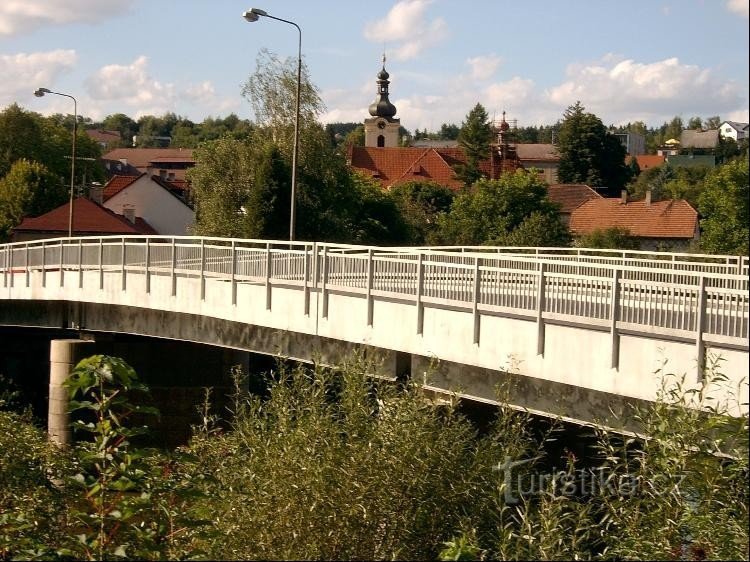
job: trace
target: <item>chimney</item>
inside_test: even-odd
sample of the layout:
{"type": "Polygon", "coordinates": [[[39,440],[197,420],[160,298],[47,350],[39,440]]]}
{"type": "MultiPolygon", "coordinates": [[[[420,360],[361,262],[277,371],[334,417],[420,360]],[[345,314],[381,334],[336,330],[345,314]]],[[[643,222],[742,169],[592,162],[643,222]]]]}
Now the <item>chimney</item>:
{"type": "Polygon", "coordinates": [[[627,203],[628,197],[628,191],[623,189],[621,192],[621,199],[620,203],[624,205],[625,204],[627,203]]]}
{"type": "Polygon", "coordinates": [[[123,215],[127,220],[133,224],[135,224],[136,220],[135,211],[135,207],[131,206],[123,206],[123,215]]]}
{"type": "Polygon", "coordinates": [[[652,194],[651,190],[647,190],[645,196],[645,206],[649,207],[651,204],[652,194]]]}
{"type": "Polygon", "coordinates": [[[103,205],[103,192],[104,188],[100,185],[92,184],[89,189],[89,199],[99,205],[103,205]]]}

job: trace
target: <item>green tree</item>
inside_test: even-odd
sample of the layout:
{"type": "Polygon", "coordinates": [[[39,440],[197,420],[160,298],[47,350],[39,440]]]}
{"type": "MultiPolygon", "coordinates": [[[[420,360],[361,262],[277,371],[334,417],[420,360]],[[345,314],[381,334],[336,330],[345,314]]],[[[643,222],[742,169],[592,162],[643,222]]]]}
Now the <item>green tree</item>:
{"type": "Polygon", "coordinates": [[[344,136],[343,144],[346,146],[364,146],[365,142],[365,131],[363,125],[359,125],[344,136]]]}
{"type": "Polygon", "coordinates": [[[713,130],[718,129],[722,122],[722,121],[718,115],[709,117],[704,121],[704,125],[707,130],[713,130]]]}
{"type": "Polygon", "coordinates": [[[44,160],[44,140],[41,116],[24,110],[16,104],[12,104],[0,113],[0,178],[6,175],[15,161],[22,158],[40,162],[44,160]]]}
{"type": "Polygon", "coordinates": [[[451,189],[431,181],[409,181],[393,187],[389,192],[390,196],[396,203],[404,220],[408,226],[408,243],[418,245],[429,244],[433,242],[437,233],[439,217],[449,212],[456,192],[451,189]]]}
{"type": "Polygon", "coordinates": [[[717,168],[706,177],[703,191],[700,196],[698,209],[702,217],[701,224],[702,232],[701,247],[705,252],[748,255],[750,213],[749,208],[749,198],[748,159],[739,159],[717,168]]]}
{"type": "Polygon", "coordinates": [[[196,234],[210,236],[285,239],[288,232],[290,185],[290,172],[288,165],[274,145],[260,133],[256,133],[246,140],[238,140],[227,137],[203,144],[193,152],[197,165],[188,171],[188,176],[191,181],[196,213],[196,234]]]}
{"type": "Polygon", "coordinates": [[[630,171],[625,162],[625,149],[616,137],[607,131],[600,119],[591,113],[586,113],[582,103],[578,102],[566,110],[559,132],[557,148],[560,155],[558,174],[559,181],[563,183],[583,183],[597,187],[606,186],[610,193],[618,194],[630,179],[630,171]]]}
{"type": "MultiPolygon", "coordinates": [[[[250,102],[254,111],[256,125],[270,129],[274,141],[286,152],[291,152],[296,111],[295,107],[297,84],[297,61],[290,58],[282,60],[275,54],[263,48],[256,57],[256,69],[243,86],[242,93],[250,102]]],[[[316,87],[311,81],[306,64],[302,60],[300,87],[300,127],[315,124],[325,107],[316,87]]]]}
{"type": "Polygon", "coordinates": [[[456,140],[460,132],[460,128],[454,124],[450,124],[442,123],[439,133],[440,138],[444,140],[456,140]]]}
{"type": "Polygon", "coordinates": [[[477,103],[475,107],[470,111],[462,125],[458,135],[458,143],[463,149],[466,156],[466,163],[456,166],[456,173],[459,179],[467,185],[471,185],[481,177],[480,162],[489,158],[493,133],[487,112],[481,104],[477,103]]]}
{"type": "Polygon", "coordinates": [[[557,205],[548,200],[546,183],[535,173],[519,170],[512,174],[505,174],[496,180],[479,180],[472,187],[456,196],[449,214],[439,217],[440,230],[439,236],[442,243],[456,245],[501,244],[522,242],[521,238],[533,238],[536,245],[556,246],[568,244],[567,230],[562,225],[557,205]],[[513,236],[514,231],[521,227],[521,231],[513,236]],[[526,220],[532,221],[523,226],[526,220]]]}
{"type": "Polygon", "coordinates": [[[102,122],[102,128],[109,130],[115,130],[120,133],[122,145],[120,146],[127,147],[132,146],[133,139],[138,133],[138,124],[130,117],[122,113],[109,114],[102,122]]]}
{"type": "Polygon", "coordinates": [[[618,249],[627,250],[636,250],[640,248],[640,244],[637,238],[633,237],[628,229],[620,227],[610,227],[612,228],[597,229],[586,235],[579,237],[576,241],[576,246],[584,248],[618,249]]]}
{"type": "Polygon", "coordinates": [[[704,125],[701,117],[695,116],[688,120],[687,129],[694,130],[703,130],[704,125]]]}
{"type": "Polygon", "coordinates": [[[9,172],[0,181],[0,239],[5,240],[9,238],[11,230],[21,222],[24,217],[40,215],[64,203],[66,199],[67,191],[66,186],[60,184],[56,177],[49,173],[47,169],[39,163],[22,159],[14,162],[9,172]]]}

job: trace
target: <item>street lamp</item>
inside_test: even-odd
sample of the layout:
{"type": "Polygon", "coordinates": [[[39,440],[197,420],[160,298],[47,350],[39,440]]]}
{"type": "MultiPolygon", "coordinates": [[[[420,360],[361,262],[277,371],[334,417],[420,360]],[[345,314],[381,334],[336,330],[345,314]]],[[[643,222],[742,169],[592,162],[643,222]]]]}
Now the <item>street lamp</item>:
{"type": "Polygon", "coordinates": [[[72,237],[73,229],[73,216],[74,194],[75,169],[76,153],[77,119],[77,103],[76,98],[71,95],[52,91],[46,88],[39,88],[33,93],[37,97],[42,97],[46,94],[52,94],[67,97],[73,100],[74,106],[74,117],[73,130],[72,147],[71,168],[70,191],[68,237],[72,237]]]}
{"type": "Polygon", "coordinates": [[[292,159],[291,196],[290,221],[290,233],[289,238],[292,242],[295,237],[295,226],[296,210],[295,206],[296,192],[297,162],[299,138],[300,100],[301,78],[301,28],[294,22],[270,15],[262,9],[253,8],[243,13],[243,17],[249,22],[256,22],[261,17],[265,17],[289,24],[297,28],[299,36],[298,47],[296,102],[296,110],[294,132],[294,139],[292,159]]]}

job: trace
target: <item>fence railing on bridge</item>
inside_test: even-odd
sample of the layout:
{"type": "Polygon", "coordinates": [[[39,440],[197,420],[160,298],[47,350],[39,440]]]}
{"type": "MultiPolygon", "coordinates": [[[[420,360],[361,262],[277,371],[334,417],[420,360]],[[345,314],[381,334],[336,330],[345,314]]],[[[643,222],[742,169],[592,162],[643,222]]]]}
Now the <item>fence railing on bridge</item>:
{"type": "Polygon", "coordinates": [[[517,315],[536,319],[571,320],[594,328],[616,330],[618,324],[630,330],[668,335],[695,335],[697,344],[712,340],[748,348],[748,257],[561,248],[492,248],[486,247],[390,248],[321,243],[155,236],[151,237],[92,237],[33,241],[0,245],[0,262],[4,288],[23,283],[28,287],[32,275],[41,274],[41,284],[46,285],[48,272],[61,271],[59,283],[69,282],[73,273],[82,288],[85,272],[99,272],[99,288],[103,288],[105,275],[119,275],[124,290],[131,275],[145,275],[147,292],[153,276],[171,276],[173,296],[177,290],[177,278],[199,278],[204,299],[207,280],[220,279],[232,282],[232,304],[236,304],[236,286],[240,283],[264,284],[269,289],[276,284],[304,289],[308,313],[310,291],[321,291],[325,316],[330,291],[366,295],[369,304],[374,297],[386,297],[413,303],[419,310],[427,304],[468,309],[477,317],[482,312],[517,315]]]}

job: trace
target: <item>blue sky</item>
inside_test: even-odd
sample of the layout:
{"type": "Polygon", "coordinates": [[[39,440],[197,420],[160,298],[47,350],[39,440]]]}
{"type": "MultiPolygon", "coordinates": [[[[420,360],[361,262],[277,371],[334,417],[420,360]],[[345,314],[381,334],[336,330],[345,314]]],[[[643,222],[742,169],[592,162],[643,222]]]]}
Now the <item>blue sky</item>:
{"type": "Polygon", "coordinates": [[[303,55],[327,108],[322,121],[362,121],[375,93],[375,78],[384,48],[391,77],[391,98],[406,129],[438,129],[443,122],[459,124],[477,101],[498,117],[503,110],[520,125],[553,124],[576,99],[608,124],[640,120],[656,126],[676,115],[684,117],[719,115],[723,118],[748,122],[748,0],[513,0],[410,0],[370,2],[351,0],[189,0],[1,0],[0,13],[0,108],[14,102],[41,113],[71,113],[70,100],[58,96],[34,97],[32,91],[41,86],[76,96],[80,114],[97,119],[118,111],[134,117],[171,111],[196,121],[233,112],[252,119],[251,104],[240,95],[241,85],[254,70],[257,52],[265,47],[281,56],[296,57],[297,35],[294,27],[267,19],[248,24],[240,14],[254,6],[301,25],[303,55]]]}

